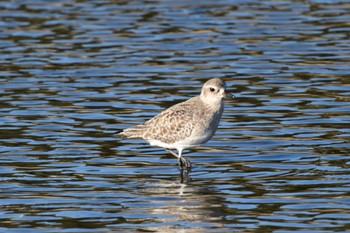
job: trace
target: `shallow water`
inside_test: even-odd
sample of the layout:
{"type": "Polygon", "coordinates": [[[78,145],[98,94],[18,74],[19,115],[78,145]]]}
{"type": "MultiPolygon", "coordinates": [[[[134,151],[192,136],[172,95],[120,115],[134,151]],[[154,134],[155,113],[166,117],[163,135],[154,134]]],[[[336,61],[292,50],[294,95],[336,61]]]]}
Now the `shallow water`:
{"type": "Polygon", "coordinates": [[[349,166],[350,106],[349,39],[350,3],[341,1],[120,1],[33,1],[29,4],[22,1],[0,2],[0,46],[1,50],[0,93],[0,174],[0,232],[6,232],[225,232],[345,232],[350,229],[350,170],[349,166]],[[182,183],[175,159],[160,148],[154,148],[139,140],[120,140],[113,136],[116,131],[145,121],[171,105],[198,94],[202,83],[212,77],[222,77],[238,100],[228,103],[218,131],[212,140],[202,147],[186,151],[185,155],[194,165],[189,182],[182,183]]]}

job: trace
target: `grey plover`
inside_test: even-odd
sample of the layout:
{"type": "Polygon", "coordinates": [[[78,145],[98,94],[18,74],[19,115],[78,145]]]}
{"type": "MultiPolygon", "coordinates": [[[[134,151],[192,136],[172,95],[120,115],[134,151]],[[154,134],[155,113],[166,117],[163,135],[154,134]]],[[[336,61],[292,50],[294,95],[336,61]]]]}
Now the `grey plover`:
{"type": "Polygon", "coordinates": [[[191,165],[190,161],[182,156],[183,150],[197,146],[206,143],[214,134],[217,129],[224,107],[224,99],[234,99],[233,95],[226,91],[226,85],[224,81],[218,78],[213,78],[204,83],[200,95],[174,105],[160,113],[143,124],[130,128],[124,130],[116,135],[128,138],[143,139],[149,142],[151,146],[156,146],[164,148],[171,154],[177,157],[180,170],[185,166],[187,169],[191,169],[191,165]],[[178,154],[171,150],[177,148],[178,154]]]}

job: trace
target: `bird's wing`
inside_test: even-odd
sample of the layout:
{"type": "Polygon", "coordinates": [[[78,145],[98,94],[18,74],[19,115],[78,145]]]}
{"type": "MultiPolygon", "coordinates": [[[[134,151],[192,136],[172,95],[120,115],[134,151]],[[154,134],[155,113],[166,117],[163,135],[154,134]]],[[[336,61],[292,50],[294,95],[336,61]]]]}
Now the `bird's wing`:
{"type": "Polygon", "coordinates": [[[189,137],[192,133],[195,126],[194,111],[184,106],[176,106],[178,107],[168,109],[162,112],[158,115],[146,122],[144,125],[146,128],[143,138],[147,140],[158,140],[164,143],[170,144],[175,142],[189,137]]]}
{"type": "Polygon", "coordinates": [[[184,139],[190,136],[195,128],[195,124],[199,121],[198,116],[201,116],[200,108],[196,107],[198,104],[198,97],[194,97],[188,100],[177,104],[165,110],[143,124],[130,128],[124,130],[120,133],[116,135],[129,138],[139,138],[147,140],[158,140],[164,143],[173,143],[180,140],[184,139]]]}

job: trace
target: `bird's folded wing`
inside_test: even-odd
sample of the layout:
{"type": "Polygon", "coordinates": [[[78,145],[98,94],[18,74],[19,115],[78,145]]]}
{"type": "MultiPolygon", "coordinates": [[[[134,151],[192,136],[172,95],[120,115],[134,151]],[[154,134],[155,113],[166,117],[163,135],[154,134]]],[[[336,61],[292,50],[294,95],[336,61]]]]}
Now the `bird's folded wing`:
{"type": "Polygon", "coordinates": [[[161,113],[155,117],[145,123],[146,129],[145,134],[144,132],[143,138],[147,140],[158,140],[164,143],[173,143],[187,138],[191,135],[194,128],[194,116],[192,111],[185,110],[181,109],[176,109],[178,110],[166,111],[161,113]]]}

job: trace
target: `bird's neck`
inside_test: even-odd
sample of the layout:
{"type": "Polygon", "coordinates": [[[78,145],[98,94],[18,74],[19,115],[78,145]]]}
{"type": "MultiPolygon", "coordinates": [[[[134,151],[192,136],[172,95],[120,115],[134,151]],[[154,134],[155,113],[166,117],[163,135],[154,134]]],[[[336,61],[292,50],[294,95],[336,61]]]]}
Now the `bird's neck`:
{"type": "Polygon", "coordinates": [[[203,103],[207,109],[208,108],[211,109],[213,111],[218,112],[216,111],[222,112],[224,107],[224,103],[223,99],[214,99],[204,98],[206,97],[201,95],[200,98],[203,103]]]}

